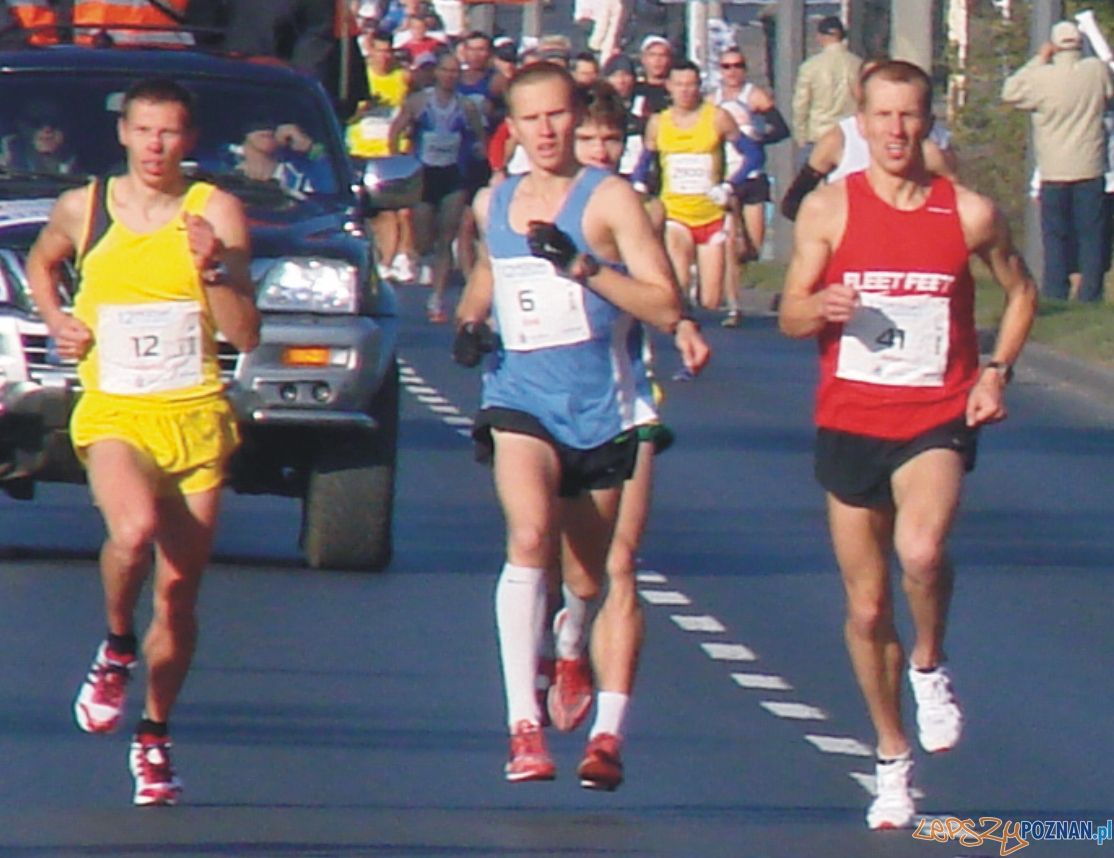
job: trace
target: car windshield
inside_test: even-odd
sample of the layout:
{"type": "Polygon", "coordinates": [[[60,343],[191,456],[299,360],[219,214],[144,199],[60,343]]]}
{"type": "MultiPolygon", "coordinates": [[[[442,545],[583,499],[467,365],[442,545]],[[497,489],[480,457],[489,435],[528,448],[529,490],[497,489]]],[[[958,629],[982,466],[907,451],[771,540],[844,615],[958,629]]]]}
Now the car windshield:
{"type": "MultiPolygon", "coordinates": [[[[327,105],[309,87],[273,86],[216,78],[179,78],[195,97],[198,140],[184,167],[239,193],[272,193],[295,199],[340,191],[345,161],[327,105]]],[[[124,151],[118,141],[116,128],[124,93],[136,78],[126,75],[84,74],[35,72],[6,75],[0,113],[0,177],[81,176],[118,173],[124,170],[124,151]]]]}

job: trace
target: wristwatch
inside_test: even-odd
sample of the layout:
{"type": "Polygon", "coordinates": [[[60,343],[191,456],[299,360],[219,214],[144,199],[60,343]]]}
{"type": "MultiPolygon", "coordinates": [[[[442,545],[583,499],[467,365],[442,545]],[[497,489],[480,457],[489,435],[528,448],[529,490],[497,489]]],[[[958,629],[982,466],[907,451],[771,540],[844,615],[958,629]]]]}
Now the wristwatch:
{"type": "Polygon", "coordinates": [[[586,280],[594,276],[599,273],[601,267],[597,259],[589,253],[585,253],[580,256],[581,270],[581,277],[586,280]]]}
{"type": "Polygon", "coordinates": [[[1014,373],[1013,365],[1007,362],[1003,361],[992,360],[986,364],[986,368],[994,370],[1000,374],[1004,383],[1007,384],[1012,380],[1014,373]]]}
{"type": "Polygon", "coordinates": [[[200,275],[202,282],[208,285],[215,285],[223,283],[227,280],[228,273],[228,266],[222,261],[217,261],[216,264],[212,265],[201,270],[200,275]]]}

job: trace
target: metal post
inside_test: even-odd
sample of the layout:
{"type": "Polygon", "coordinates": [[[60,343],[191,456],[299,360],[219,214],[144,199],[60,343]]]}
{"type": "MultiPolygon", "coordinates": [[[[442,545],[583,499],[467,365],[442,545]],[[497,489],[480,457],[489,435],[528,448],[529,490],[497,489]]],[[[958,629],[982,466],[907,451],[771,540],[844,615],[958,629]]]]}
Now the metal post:
{"type": "Polygon", "coordinates": [[[890,53],[893,58],[910,62],[932,74],[933,27],[933,4],[928,0],[891,0],[891,34],[890,53]]]}
{"type": "MultiPolygon", "coordinates": [[[[787,116],[791,115],[791,107],[797,70],[804,57],[805,0],[777,0],[776,21],[776,44],[774,74],[775,99],[781,110],[787,116]]],[[[797,146],[783,144],[770,147],[770,171],[774,181],[775,197],[779,201],[791,182],[796,172],[797,146]]],[[[792,224],[778,214],[775,218],[772,226],[774,255],[776,260],[787,263],[792,249],[792,224]]]]}
{"type": "MultiPolygon", "coordinates": [[[[1044,255],[1040,221],[1040,209],[1039,204],[1026,205],[1025,226],[1024,256],[1032,272],[1043,288],[1044,255]]],[[[1033,0],[1030,27],[1030,36],[1031,54],[1035,54],[1039,47],[1049,40],[1051,27],[1063,17],[1063,3],[1059,0],[1033,0]]],[[[1030,142],[1027,155],[1027,176],[1032,176],[1036,167],[1035,150],[1030,131],[1030,142]]]]}
{"type": "Polygon", "coordinates": [[[542,28],[542,4],[541,0],[529,0],[523,5],[522,32],[524,38],[536,39],[540,37],[542,28]]]}
{"type": "Polygon", "coordinates": [[[491,35],[494,30],[495,7],[493,3],[470,3],[467,8],[466,16],[468,29],[481,31],[491,35]]]}
{"type": "Polygon", "coordinates": [[[702,0],[689,0],[687,6],[688,58],[702,70],[702,74],[706,74],[708,69],[707,62],[707,31],[708,5],[702,0]]]}

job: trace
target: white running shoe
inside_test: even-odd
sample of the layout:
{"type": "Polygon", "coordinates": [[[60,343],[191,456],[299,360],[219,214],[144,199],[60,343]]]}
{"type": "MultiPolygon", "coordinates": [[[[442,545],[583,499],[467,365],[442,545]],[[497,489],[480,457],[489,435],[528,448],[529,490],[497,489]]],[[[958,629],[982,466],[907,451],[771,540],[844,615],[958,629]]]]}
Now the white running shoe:
{"type": "Polygon", "coordinates": [[[182,791],[182,783],[176,774],[170,759],[171,741],[166,737],[157,737],[146,735],[135,735],[131,744],[129,756],[129,767],[135,783],[133,803],[138,806],[172,806],[176,804],[182,791]]]}
{"type": "Polygon", "coordinates": [[[419,269],[418,280],[419,286],[432,286],[433,277],[432,266],[423,262],[419,269]]]}
{"type": "Polygon", "coordinates": [[[920,743],[927,752],[932,753],[949,750],[957,744],[962,733],[963,715],[953,690],[950,672],[942,665],[925,672],[910,667],[908,673],[917,706],[916,716],[920,743]]]}
{"type": "Polygon", "coordinates": [[[398,254],[393,261],[391,269],[392,273],[394,279],[401,283],[409,283],[414,281],[414,271],[409,257],[404,254],[398,254]]]}
{"type": "Polygon", "coordinates": [[[109,650],[106,642],[102,642],[97,650],[92,664],[74,702],[74,714],[78,727],[86,732],[102,734],[114,732],[118,727],[124,711],[126,700],[126,687],[137,662],[136,656],[120,655],[109,650]]]}
{"type": "Polygon", "coordinates": [[[915,808],[910,792],[910,780],[913,764],[911,757],[907,752],[906,756],[890,761],[876,763],[876,794],[867,811],[866,817],[867,825],[871,830],[888,829],[897,829],[910,827],[915,816],[915,808]]]}

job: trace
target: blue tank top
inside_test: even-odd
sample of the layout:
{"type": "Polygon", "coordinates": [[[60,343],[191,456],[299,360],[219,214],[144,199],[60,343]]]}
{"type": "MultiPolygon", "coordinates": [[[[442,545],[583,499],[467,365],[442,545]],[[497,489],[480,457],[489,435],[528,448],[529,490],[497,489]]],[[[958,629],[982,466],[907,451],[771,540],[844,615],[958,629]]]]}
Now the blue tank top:
{"type": "MultiPolygon", "coordinates": [[[[501,341],[484,374],[481,408],[510,408],[533,415],[559,442],[582,451],[605,444],[636,424],[639,376],[644,381],[646,371],[632,362],[631,333],[634,319],[589,288],[560,276],[548,261],[531,256],[525,235],[513,231],[509,222],[509,205],[523,176],[513,176],[492,191],[488,218],[487,241],[494,277],[493,313],[501,341]]],[[[555,221],[571,237],[581,252],[590,252],[581,225],[586,205],[600,183],[612,175],[607,171],[586,166],[574,181],[555,221]]]]}
{"type": "Polygon", "coordinates": [[[414,123],[415,154],[424,166],[441,167],[460,165],[468,148],[469,139],[468,126],[459,97],[455,95],[446,107],[438,105],[433,88],[426,91],[426,104],[414,123]]]}

